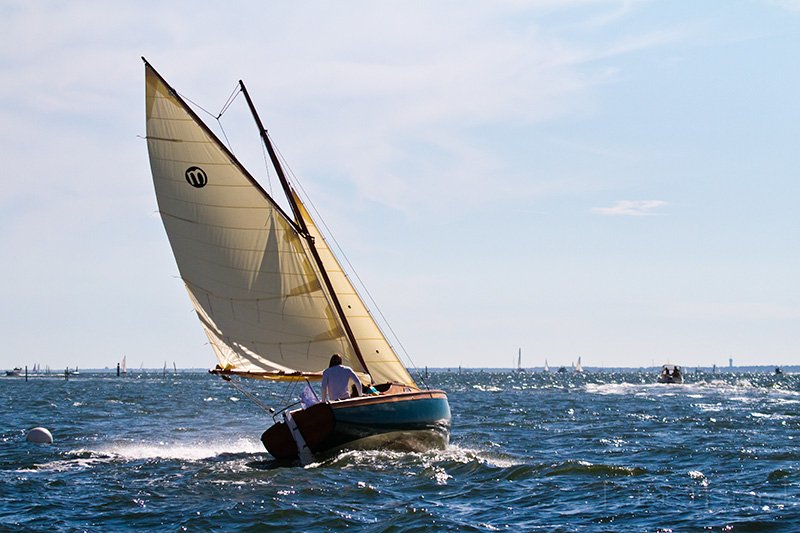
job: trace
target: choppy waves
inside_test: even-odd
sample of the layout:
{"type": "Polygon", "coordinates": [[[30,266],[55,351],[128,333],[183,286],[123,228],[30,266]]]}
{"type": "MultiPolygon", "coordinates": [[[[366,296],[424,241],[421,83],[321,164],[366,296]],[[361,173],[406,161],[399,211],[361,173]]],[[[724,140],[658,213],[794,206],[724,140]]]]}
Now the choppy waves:
{"type": "MultiPolygon", "coordinates": [[[[503,530],[544,531],[800,529],[800,510],[796,497],[800,475],[800,386],[795,378],[752,375],[700,376],[682,385],[659,385],[647,374],[522,375],[514,373],[468,372],[432,374],[431,385],[448,390],[454,418],[451,444],[446,449],[417,453],[382,451],[344,451],[304,467],[271,460],[257,438],[271,420],[221,382],[202,374],[126,381],[85,376],[67,382],[31,383],[10,380],[0,394],[0,484],[0,529],[59,530],[254,530],[265,529],[308,531],[503,530]],[[56,441],[51,447],[25,443],[25,429],[39,424],[52,429],[56,441]]],[[[274,384],[258,384],[253,389],[267,405],[285,400],[285,389],[274,384]]]]}

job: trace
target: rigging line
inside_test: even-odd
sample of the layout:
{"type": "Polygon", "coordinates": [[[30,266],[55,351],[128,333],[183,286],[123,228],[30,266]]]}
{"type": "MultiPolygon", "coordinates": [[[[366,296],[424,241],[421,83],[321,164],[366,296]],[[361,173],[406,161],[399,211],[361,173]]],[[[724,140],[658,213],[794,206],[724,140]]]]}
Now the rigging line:
{"type": "Polygon", "coordinates": [[[241,87],[237,84],[225,103],[219,113],[215,118],[218,124],[226,143],[229,150],[233,153],[233,149],[220,119],[224,113],[228,110],[235,100],[238,95],[241,91],[241,87]]]}
{"type": "Polygon", "coordinates": [[[299,382],[295,381],[290,381],[285,389],[285,393],[280,405],[288,405],[290,399],[296,397],[294,392],[299,382]]]}
{"type": "Polygon", "coordinates": [[[281,159],[285,167],[292,176],[294,182],[304,194],[305,198],[324,227],[328,235],[336,246],[348,266],[379,315],[401,349],[403,354],[420,377],[420,381],[426,384],[425,380],[421,378],[421,372],[412,359],[399,337],[393,329],[383,313],[377,303],[360,277],[342,248],[329,228],[300,181],[273,141],[273,147],[281,159]]]}
{"type": "Polygon", "coordinates": [[[238,383],[228,376],[221,375],[221,377],[239,391],[246,396],[258,406],[266,413],[270,415],[272,414],[270,410],[267,406],[251,393],[243,388],[238,383]]]}
{"type": "Polygon", "coordinates": [[[215,115],[198,104],[185,95],[176,91],[177,94],[184,100],[190,103],[197,108],[212,117],[216,117],[215,115]]]}
{"type": "Polygon", "coordinates": [[[264,160],[264,164],[267,176],[269,191],[270,196],[274,197],[272,182],[272,179],[270,171],[270,165],[267,150],[265,144],[261,142],[262,155],[264,160]]]}
{"type": "Polygon", "coordinates": [[[239,89],[235,88],[224,104],[220,112],[216,115],[206,109],[192,100],[187,96],[181,93],[176,92],[180,97],[198,109],[215,119],[218,124],[226,143],[228,149],[233,152],[232,146],[228,138],[220,119],[232,104],[238,95],[239,89]]]}
{"type": "Polygon", "coordinates": [[[219,114],[216,115],[209,111],[199,104],[194,101],[190,98],[184,94],[177,91],[175,91],[180,97],[208,115],[217,119],[223,115],[227,110],[238,95],[237,91],[240,89],[234,88],[234,90],[228,98],[222,109],[219,114]]]}
{"type": "Polygon", "coordinates": [[[219,118],[215,118],[218,124],[227,145],[228,149],[232,152],[234,152],[234,151],[225,131],[223,126],[222,123],[219,118]]]}
{"type": "Polygon", "coordinates": [[[234,89],[219,113],[216,118],[220,118],[227,110],[233,103],[238,96],[241,91],[241,86],[237,83],[234,89]]]}

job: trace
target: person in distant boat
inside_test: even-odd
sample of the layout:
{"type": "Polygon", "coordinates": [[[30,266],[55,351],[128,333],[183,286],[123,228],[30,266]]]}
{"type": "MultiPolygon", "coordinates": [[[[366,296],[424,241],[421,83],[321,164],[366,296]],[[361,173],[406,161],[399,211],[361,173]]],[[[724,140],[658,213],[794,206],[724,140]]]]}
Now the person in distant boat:
{"type": "Polygon", "coordinates": [[[331,357],[329,366],[323,373],[321,388],[322,388],[322,402],[346,399],[352,396],[360,396],[361,383],[354,371],[349,367],[342,364],[342,358],[338,353],[334,353],[331,357]]]}

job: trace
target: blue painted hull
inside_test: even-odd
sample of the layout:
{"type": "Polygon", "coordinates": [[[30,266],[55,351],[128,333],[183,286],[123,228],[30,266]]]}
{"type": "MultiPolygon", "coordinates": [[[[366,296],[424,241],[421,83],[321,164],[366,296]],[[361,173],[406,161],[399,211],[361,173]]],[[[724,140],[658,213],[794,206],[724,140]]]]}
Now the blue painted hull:
{"type": "Polygon", "coordinates": [[[362,439],[370,439],[369,442],[359,443],[367,448],[376,443],[380,447],[417,450],[429,448],[443,448],[448,444],[451,419],[449,404],[446,395],[363,404],[355,400],[351,405],[346,401],[332,404],[336,424],[330,442],[332,447],[341,447],[362,439]]]}
{"type": "MultiPolygon", "coordinates": [[[[450,407],[445,393],[441,391],[414,391],[394,394],[361,397],[315,405],[309,408],[293,411],[291,415],[308,447],[314,454],[323,454],[344,448],[361,449],[393,449],[411,451],[445,448],[448,443],[451,419],[450,407]]],[[[261,440],[272,455],[280,459],[297,459],[297,445],[285,422],[279,422],[264,432],[261,440]]]]}

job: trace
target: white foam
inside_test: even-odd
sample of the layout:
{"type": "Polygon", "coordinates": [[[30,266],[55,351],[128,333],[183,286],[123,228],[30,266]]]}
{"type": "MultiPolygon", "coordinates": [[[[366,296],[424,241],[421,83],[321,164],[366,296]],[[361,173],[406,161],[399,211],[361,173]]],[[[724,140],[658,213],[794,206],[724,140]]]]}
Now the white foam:
{"type": "Polygon", "coordinates": [[[85,449],[74,452],[83,454],[87,453],[105,455],[114,459],[131,460],[162,459],[174,460],[197,461],[228,453],[259,453],[264,452],[262,444],[256,440],[244,438],[213,441],[207,442],[163,442],[113,443],[105,445],[101,445],[94,449],[85,449]]]}
{"type": "Polygon", "coordinates": [[[35,464],[30,467],[18,470],[16,471],[19,473],[34,471],[55,472],[63,472],[88,468],[97,463],[102,462],[102,459],[98,458],[76,458],[78,459],[61,460],[51,461],[47,463],[39,464],[35,464]]]}
{"type": "Polygon", "coordinates": [[[789,420],[797,417],[791,415],[775,413],[771,413],[751,412],[750,415],[755,418],[762,418],[774,420],[789,420]]]}
{"type": "Polygon", "coordinates": [[[740,379],[732,383],[721,380],[702,381],[678,384],[636,383],[587,383],[584,387],[586,393],[604,395],[620,395],[653,396],[663,397],[684,395],[691,398],[697,399],[705,397],[711,393],[729,396],[732,401],[747,403],[755,402],[765,395],[778,398],[782,397],[795,398],[800,396],[800,391],[787,390],[772,386],[766,387],[755,385],[748,379],[740,379]]]}
{"type": "Polygon", "coordinates": [[[485,392],[499,392],[504,390],[496,386],[474,385],[473,384],[473,389],[479,390],[485,392]]]}
{"type": "Polygon", "coordinates": [[[720,412],[724,410],[720,403],[710,404],[699,403],[694,405],[702,411],[709,412],[720,412]]]}
{"type": "MultiPolygon", "coordinates": [[[[422,452],[406,452],[386,450],[349,450],[343,451],[334,458],[322,463],[312,463],[305,468],[314,468],[325,465],[345,463],[341,466],[358,465],[369,465],[374,468],[380,470],[390,467],[395,467],[401,463],[417,463],[427,468],[435,469],[440,468],[439,462],[454,462],[464,464],[472,462],[477,462],[500,468],[507,468],[522,464],[522,461],[514,461],[488,453],[483,450],[464,448],[452,444],[441,450],[430,450],[422,452]]],[[[437,482],[447,482],[441,474],[443,470],[434,476],[437,482]]]]}

